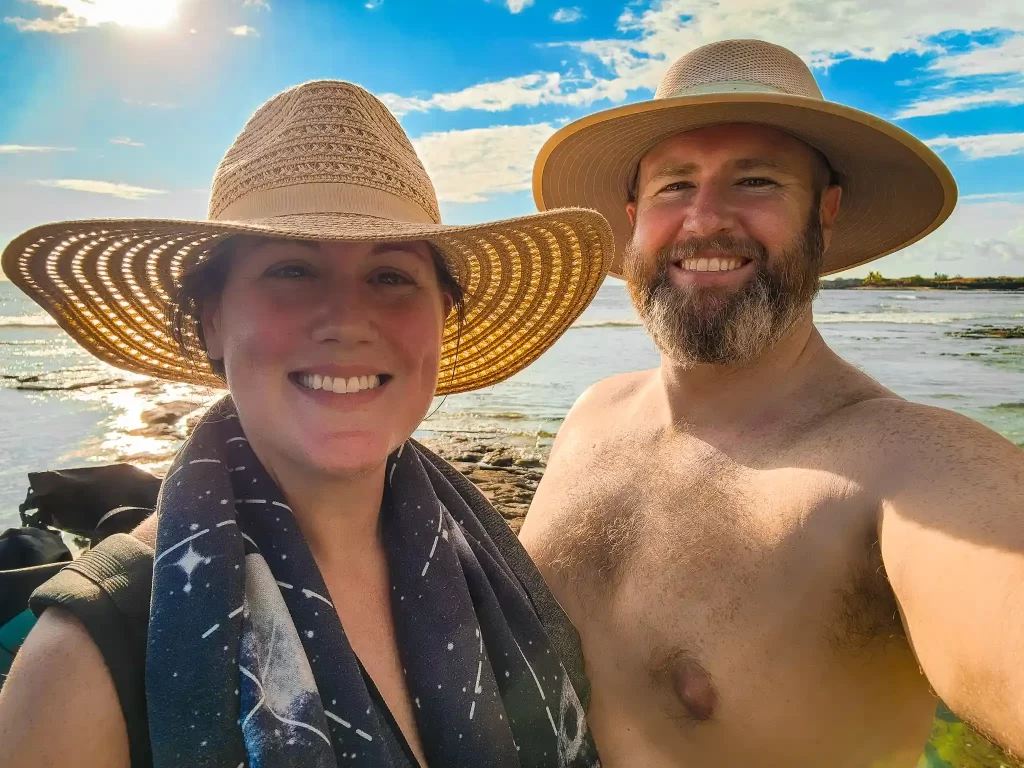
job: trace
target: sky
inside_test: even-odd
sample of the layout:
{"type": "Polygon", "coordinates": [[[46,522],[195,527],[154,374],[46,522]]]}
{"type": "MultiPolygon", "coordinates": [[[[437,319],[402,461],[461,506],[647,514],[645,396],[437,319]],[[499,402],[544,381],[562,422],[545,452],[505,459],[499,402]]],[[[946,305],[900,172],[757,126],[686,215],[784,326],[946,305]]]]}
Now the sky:
{"type": "Polygon", "coordinates": [[[433,179],[446,223],[471,223],[533,212],[531,177],[535,153],[558,127],[595,111],[651,98],[662,74],[677,57],[702,44],[729,38],[756,37],[786,46],[807,60],[826,98],[880,115],[927,142],[950,167],[959,185],[960,202],[946,225],[920,243],[845,275],[863,276],[872,268],[886,275],[1024,275],[1024,1],[1007,0],[859,0],[855,2],[800,0],[332,0],[0,0],[0,246],[30,226],[48,221],[106,217],[205,218],[212,173],[230,143],[259,104],[290,85],[330,77],[357,82],[380,97],[398,116],[433,179]]]}

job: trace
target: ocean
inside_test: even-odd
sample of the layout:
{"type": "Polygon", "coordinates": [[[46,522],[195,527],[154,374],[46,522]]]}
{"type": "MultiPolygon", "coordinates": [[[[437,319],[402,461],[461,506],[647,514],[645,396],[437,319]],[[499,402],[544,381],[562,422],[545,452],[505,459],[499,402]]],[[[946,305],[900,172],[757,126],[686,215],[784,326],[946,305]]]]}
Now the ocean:
{"type": "MultiPolygon", "coordinates": [[[[211,396],[182,385],[155,383],[108,367],[86,354],[10,283],[0,282],[0,456],[0,529],[17,524],[17,505],[24,499],[29,471],[112,462],[123,456],[141,457],[140,464],[158,466],[168,449],[169,438],[131,434],[142,426],[141,414],[159,402],[194,399],[198,405],[211,396]]],[[[907,399],[956,410],[991,427],[1019,445],[1024,445],[1024,339],[958,338],[948,334],[981,326],[1024,326],[1024,293],[975,292],[826,290],[815,301],[815,319],[826,341],[841,355],[907,399]]],[[[567,410],[588,385],[608,375],[657,366],[658,355],[635,316],[623,283],[609,277],[590,307],[563,337],[531,367],[507,381],[482,391],[446,397],[417,433],[427,437],[456,432],[495,435],[524,446],[549,444],[567,410]]]]}

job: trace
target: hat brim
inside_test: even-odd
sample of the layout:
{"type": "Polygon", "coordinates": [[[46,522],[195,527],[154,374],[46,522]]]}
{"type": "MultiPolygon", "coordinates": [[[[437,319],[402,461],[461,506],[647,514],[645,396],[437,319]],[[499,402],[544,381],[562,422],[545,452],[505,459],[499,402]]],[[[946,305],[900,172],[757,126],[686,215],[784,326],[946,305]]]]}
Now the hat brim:
{"type": "Polygon", "coordinates": [[[824,260],[822,274],[829,274],[858,266],[910,245],[936,229],[951,214],[957,199],[957,186],[948,168],[927,146],[904,130],[873,115],[835,103],[798,96],[759,92],[726,92],[645,101],[600,112],[564,126],[545,143],[535,163],[533,181],[534,199],[540,210],[570,205],[592,208],[603,214],[612,226],[618,250],[610,270],[614,276],[623,276],[623,251],[632,233],[626,210],[629,184],[643,154],[669,136],[703,127],[731,123],[763,124],[786,132],[821,151],[841,178],[843,192],[840,213],[824,260]]]}
{"type": "Polygon", "coordinates": [[[240,234],[323,241],[372,242],[427,240],[438,248],[465,295],[465,312],[461,330],[454,312],[444,328],[437,394],[464,392],[495,384],[525,368],[552,345],[590,303],[604,279],[615,248],[607,222],[592,210],[566,209],[481,225],[459,226],[399,222],[352,214],[306,214],[242,221],[95,220],[54,223],[35,227],[13,240],[2,253],[2,269],[10,279],[42,307],[86,350],[116,367],[159,378],[216,387],[225,385],[210,369],[191,362],[168,332],[177,277],[200,262],[219,241],[240,234]]]}

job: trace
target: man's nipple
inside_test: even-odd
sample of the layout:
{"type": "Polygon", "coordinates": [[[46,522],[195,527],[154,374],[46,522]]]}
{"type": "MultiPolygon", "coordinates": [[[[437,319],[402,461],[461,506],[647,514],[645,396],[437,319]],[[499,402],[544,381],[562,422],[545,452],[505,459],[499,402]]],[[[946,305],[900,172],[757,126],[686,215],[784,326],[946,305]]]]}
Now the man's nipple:
{"type": "Polygon", "coordinates": [[[714,714],[717,698],[715,689],[710,675],[699,662],[683,658],[677,662],[672,674],[673,690],[691,718],[698,721],[705,721],[710,719],[714,714]]]}

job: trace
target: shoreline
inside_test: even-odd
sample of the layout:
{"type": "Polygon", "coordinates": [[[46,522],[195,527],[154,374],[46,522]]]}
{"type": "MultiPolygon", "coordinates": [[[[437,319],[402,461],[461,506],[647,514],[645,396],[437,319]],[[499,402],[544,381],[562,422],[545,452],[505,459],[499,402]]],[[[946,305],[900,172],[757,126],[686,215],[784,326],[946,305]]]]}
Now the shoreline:
{"type": "MultiPolygon", "coordinates": [[[[544,473],[550,448],[546,445],[518,446],[504,436],[497,434],[452,432],[442,435],[415,439],[447,461],[475,485],[500,513],[514,533],[518,534],[537,487],[544,473]]],[[[207,405],[187,400],[155,402],[154,407],[141,413],[142,426],[127,432],[131,436],[161,439],[166,442],[165,450],[158,452],[119,454],[112,460],[136,465],[162,477],[196,420],[205,412],[207,405]]]]}

